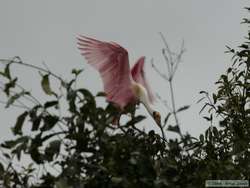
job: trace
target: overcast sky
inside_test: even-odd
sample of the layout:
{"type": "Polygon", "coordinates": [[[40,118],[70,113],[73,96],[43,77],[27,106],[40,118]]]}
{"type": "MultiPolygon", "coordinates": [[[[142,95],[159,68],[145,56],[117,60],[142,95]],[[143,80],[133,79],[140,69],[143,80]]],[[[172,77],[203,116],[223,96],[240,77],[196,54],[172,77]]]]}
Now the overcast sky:
{"type": "MultiPolygon", "coordinates": [[[[191,108],[187,111],[180,114],[181,129],[197,136],[209,126],[198,113],[201,107],[195,103],[201,96],[197,93],[201,90],[207,90],[211,92],[215,89],[214,83],[230,64],[230,56],[224,53],[226,45],[234,47],[242,42],[247,30],[245,25],[240,24],[242,18],[248,14],[242,8],[248,5],[246,0],[160,0],[108,0],[104,1],[92,0],[71,1],[53,0],[36,1],[32,0],[20,1],[6,1],[0,0],[0,58],[7,58],[19,55],[26,62],[40,66],[44,60],[51,70],[69,80],[71,68],[86,68],[81,81],[78,82],[79,86],[87,88],[94,93],[103,89],[99,75],[91,68],[81,56],[76,47],[76,34],[82,34],[102,40],[117,42],[128,50],[131,65],[140,56],[145,55],[147,59],[146,71],[150,82],[154,91],[167,98],[169,93],[168,86],[150,67],[150,59],[153,58],[156,65],[164,70],[164,62],[160,51],[163,45],[158,33],[162,31],[172,49],[177,50],[184,38],[186,50],[183,60],[177,72],[174,82],[177,106],[190,104],[191,108]]],[[[15,117],[22,111],[19,109],[7,110],[0,105],[1,128],[0,141],[10,135],[9,128],[15,123],[15,117]]],[[[20,75],[25,86],[33,91],[39,99],[40,82],[39,75],[18,68],[14,71],[20,75]]],[[[163,115],[168,112],[157,102],[156,107],[163,115]]],[[[153,129],[149,126],[154,123],[149,118],[148,123],[141,123],[147,129],[153,129]]],[[[147,115],[143,108],[140,113],[147,115]]]]}

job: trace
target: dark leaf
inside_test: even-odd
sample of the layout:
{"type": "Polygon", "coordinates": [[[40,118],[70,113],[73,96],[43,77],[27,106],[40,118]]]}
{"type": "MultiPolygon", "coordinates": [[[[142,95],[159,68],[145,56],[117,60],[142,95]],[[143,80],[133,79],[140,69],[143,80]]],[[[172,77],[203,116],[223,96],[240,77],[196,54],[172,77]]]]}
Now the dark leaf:
{"type": "Polygon", "coordinates": [[[1,162],[0,164],[0,178],[1,180],[1,175],[5,172],[4,167],[1,162]]]}
{"type": "Polygon", "coordinates": [[[219,136],[219,133],[216,127],[213,127],[212,131],[213,131],[214,136],[217,137],[219,136]]]}
{"type": "Polygon", "coordinates": [[[42,142],[43,142],[53,137],[62,133],[63,132],[54,132],[56,133],[52,133],[41,138],[42,142]]]}
{"type": "Polygon", "coordinates": [[[248,49],[248,45],[247,44],[243,44],[239,46],[239,48],[248,49]]]}
{"type": "Polygon", "coordinates": [[[79,92],[84,95],[85,99],[89,101],[94,101],[94,98],[92,94],[86,89],[80,88],[82,89],[78,89],[77,92],[79,92]]]}
{"type": "Polygon", "coordinates": [[[133,125],[138,123],[146,118],[145,116],[140,115],[133,118],[133,119],[128,122],[127,122],[126,126],[128,126],[133,125]]]}
{"type": "Polygon", "coordinates": [[[15,147],[16,144],[18,144],[14,141],[16,140],[10,140],[3,142],[1,145],[1,147],[9,149],[15,147]]]}
{"type": "MultiPolygon", "coordinates": [[[[7,153],[2,153],[2,154],[6,159],[11,160],[11,156],[7,153]]],[[[1,145],[2,147],[2,144],[1,145]]]]}
{"type": "Polygon", "coordinates": [[[180,129],[178,125],[174,126],[169,125],[167,129],[168,130],[173,132],[180,133],[180,129]]]}
{"type": "Polygon", "coordinates": [[[204,142],[204,135],[202,134],[200,134],[199,138],[202,143],[204,142]]]}
{"type": "Polygon", "coordinates": [[[16,86],[17,78],[16,78],[12,80],[11,80],[7,83],[5,85],[4,91],[7,96],[11,95],[10,94],[10,89],[15,87],[16,86]]]}
{"type": "Polygon", "coordinates": [[[67,98],[69,105],[69,111],[73,113],[74,113],[78,110],[77,109],[75,102],[77,95],[75,91],[71,90],[69,90],[67,94],[67,98]]]}
{"type": "Polygon", "coordinates": [[[182,107],[177,110],[177,112],[180,112],[186,110],[191,106],[188,105],[186,105],[182,107]]]}
{"type": "Polygon", "coordinates": [[[17,158],[20,162],[22,152],[25,150],[26,150],[27,146],[27,144],[26,143],[22,143],[18,145],[12,152],[12,153],[16,155],[17,158]]]}
{"type": "Polygon", "coordinates": [[[212,121],[212,116],[208,117],[209,116],[204,116],[202,117],[208,121],[212,121]]]}
{"type": "Polygon", "coordinates": [[[202,94],[206,94],[207,96],[208,92],[206,91],[201,91],[198,93],[202,94]]]}
{"type": "Polygon", "coordinates": [[[13,148],[17,145],[19,144],[26,143],[28,142],[29,138],[28,136],[23,136],[16,139],[17,140],[13,140],[5,141],[5,142],[1,144],[1,147],[7,148],[8,149],[13,148]]]}
{"type": "Polygon", "coordinates": [[[217,101],[217,95],[215,94],[211,95],[213,96],[213,99],[214,105],[217,101]]]}
{"type": "Polygon", "coordinates": [[[72,72],[73,75],[74,73],[76,77],[77,76],[84,70],[82,69],[73,69],[72,72]]]}
{"type": "Polygon", "coordinates": [[[11,79],[10,70],[9,66],[10,68],[11,63],[8,63],[5,68],[4,73],[5,77],[9,79],[10,81],[11,79]]]}
{"type": "Polygon", "coordinates": [[[41,126],[41,131],[47,131],[53,128],[54,126],[59,120],[58,116],[52,115],[45,115],[47,116],[43,117],[44,124],[42,128],[41,126]]]}
{"type": "Polygon", "coordinates": [[[47,161],[52,161],[55,154],[56,156],[58,155],[60,151],[61,141],[59,140],[55,140],[51,142],[50,142],[48,147],[46,147],[45,152],[45,157],[49,160],[47,161]]]}
{"type": "Polygon", "coordinates": [[[166,125],[168,120],[172,113],[168,113],[164,120],[164,125],[163,123],[164,127],[166,125]]]}
{"type": "Polygon", "coordinates": [[[106,97],[106,93],[104,92],[98,92],[96,95],[96,97],[106,97]]]}
{"type": "Polygon", "coordinates": [[[31,111],[30,109],[29,116],[30,116],[30,120],[32,123],[32,131],[34,131],[38,130],[42,117],[42,114],[38,115],[37,114],[38,109],[42,108],[42,106],[40,105],[36,105],[38,106],[33,107],[31,111]]]}
{"type": "Polygon", "coordinates": [[[33,160],[38,164],[40,164],[44,162],[44,158],[42,154],[39,152],[39,148],[42,144],[43,142],[41,138],[42,132],[40,133],[34,137],[31,141],[31,146],[29,148],[29,152],[30,156],[32,159],[33,160]]]}
{"type": "Polygon", "coordinates": [[[26,110],[25,112],[18,116],[16,123],[12,130],[14,134],[15,135],[19,134],[20,136],[22,133],[22,127],[26,117],[28,114],[28,113],[26,110]]]}
{"type": "Polygon", "coordinates": [[[53,91],[52,91],[50,86],[49,75],[47,74],[42,77],[41,85],[44,92],[48,95],[52,95],[53,93],[53,91]]]}
{"type": "Polygon", "coordinates": [[[59,105],[58,104],[58,101],[56,100],[52,101],[49,101],[44,104],[44,108],[49,108],[55,106],[59,105]]]}
{"type": "Polygon", "coordinates": [[[34,131],[38,130],[42,119],[42,116],[36,116],[36,117],[32,119],[32,131],[34,131]]]}

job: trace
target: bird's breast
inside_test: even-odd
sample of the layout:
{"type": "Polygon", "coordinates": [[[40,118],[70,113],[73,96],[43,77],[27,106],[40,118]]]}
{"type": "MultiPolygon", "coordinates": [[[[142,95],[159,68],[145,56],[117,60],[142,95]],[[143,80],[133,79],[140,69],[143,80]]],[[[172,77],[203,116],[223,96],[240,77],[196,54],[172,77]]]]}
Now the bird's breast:
{"type": "Polygon", "coordinates": [[[132,86],[132,88],[133,94],[137,97],[135,98],[139,99],[143,93],[144,89],[142,85],[137,83],[133,83],[132,86]]]}

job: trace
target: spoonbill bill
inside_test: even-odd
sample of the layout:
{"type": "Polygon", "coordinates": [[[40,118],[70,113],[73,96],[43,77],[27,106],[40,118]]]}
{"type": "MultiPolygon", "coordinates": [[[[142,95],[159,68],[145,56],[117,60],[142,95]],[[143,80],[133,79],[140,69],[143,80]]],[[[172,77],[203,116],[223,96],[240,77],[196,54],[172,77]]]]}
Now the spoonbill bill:
{"type": "Polygon", "coordinates": [[[131,104],[142,103],[158,125],[161,126],[161,118],[160,113],[154,110],[151,106],[154,99],[152,91],[149,86],[145,76],[144,67],[145,56],[139,58],[131,70],[129,64],[128,53],[126,49],[114,42],[109,42],[101,41],[91,38],[85,36],[79,35],[77,38],[77,43],[82,55],[84,56],[88,63],[97,70],[98,70],[102,79],[106,96],[106,100],[114,104],[122,111],[127,105],[131,104]]]}

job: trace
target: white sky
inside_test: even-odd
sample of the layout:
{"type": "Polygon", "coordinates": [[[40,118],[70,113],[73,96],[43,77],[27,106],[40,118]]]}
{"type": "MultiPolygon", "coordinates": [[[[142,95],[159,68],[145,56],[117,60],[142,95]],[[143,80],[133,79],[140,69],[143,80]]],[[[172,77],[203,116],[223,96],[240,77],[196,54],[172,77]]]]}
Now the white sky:
{"type": "MultiPolygon", "coordinates": [[[[147,74],[153,89],[168,100],[168,85],[150,68],[149,59],[154,58],[156,64],[163,70],[164,64],[161,52],[163,45],[157,32],[163,32],[170,46],[177,50],[183,38],[187,50],[177,72],[174,82],[177,106],[191,104],[191,109],[180,114],[181,129],[197,136],[209,126],[198,113],[202,106],[194,103],[202,96],[198,94],[200,90],[207,90],[211,91],[215,88],[214,83],[230,63],[231,56],[224,54],[225,45],[236,46],[242,42],[247,30],[246,26],[240,24],[242,18],[248,14],[242,9],[249,2],[245,0],[187,0],[183,1],[177,0],[128,0],[124,1],[118,0],[109,0],[105,1],[91,0],[66,1],[58,0],[51,1],[47,0],[39,1],[30,0],[22,1],[6,1],[0,0],[0,58],[7,58],[19,55],[24,61],[40,66],[44,60],[51,70],[69,79],[72,68],[85,68],[82,80],[78,82],[79,86],[87,88],[94,93],[103,89],[98,73],[87,65],[77,49],[75,37],[79,33],[102,40],[115,41],[127,49],[129,53],[131,64],[140,56],[145,55],[147,59],[147,74]]],[[[18,109],[6,109],[0,105],[1,130],[0,135],[0,141],[10,136],[10,127],[15,123],[15,117],[22,111],[18,109]]],[[[35,92],[38,98],[42,98],[40,90],[40,79],[38,74],[32,74],[28,71],[19,68],[14,71],[20,75],[25,86],[35,92]]],[[[152,129],[153,121],[149,119],[141,124],[147,129],[152,129]]],[[[167,111],[157,103],[156,107],[164,115],[167,111]]],[[[147,115],[145,109],[140,112],[147,115]]]]}

